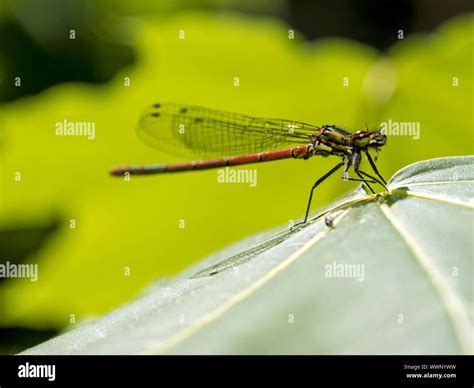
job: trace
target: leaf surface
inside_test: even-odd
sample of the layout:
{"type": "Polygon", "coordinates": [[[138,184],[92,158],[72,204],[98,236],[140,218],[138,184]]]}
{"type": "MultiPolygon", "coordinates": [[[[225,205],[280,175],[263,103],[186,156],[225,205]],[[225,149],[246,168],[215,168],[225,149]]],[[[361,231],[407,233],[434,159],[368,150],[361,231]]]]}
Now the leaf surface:
{"type": "Polygon", "coordinates": [[[311,221],[308,226],[286,236],[275,245],[270,244],[248,260],[228,266],[214,275],[191,278],[194,274],[275,237],[275,233],[262,234],[243,241],[209,258],[166,284],[158,283],[139,299],[101,318],[26,351],[25,354],[333,354],[472,354],[472,279],[473,241],[474,156],[435,159],[409,165],[395,174],[388,184],[389,192],[376,197],[360,190],[325,210],[333,218],[332,227],[327,226],[323,216],[311,221]]]}

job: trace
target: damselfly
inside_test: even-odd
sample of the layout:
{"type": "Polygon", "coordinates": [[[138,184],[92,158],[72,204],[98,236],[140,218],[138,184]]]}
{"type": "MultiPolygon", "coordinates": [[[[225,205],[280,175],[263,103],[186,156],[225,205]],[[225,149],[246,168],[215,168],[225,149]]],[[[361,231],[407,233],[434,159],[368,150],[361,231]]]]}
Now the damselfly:
{"type": "Polygon", "coordinates": [[[259,118],[195,106],[156,103],[147,109],[139,121],[138,134],[147,143],[157,149],[171,154],[200,159],[195,161],[167,164],[136,165],[112,168],[111,174],[117,176],[128,174],[156,174],[216,168],[279,160],[288,158],[307,159],[313,156],[335,156],[340,159],[339,163],[317,180],[311,189],[302,225],[307,222],[314,191],[322,182],[344,166],[342,179],[363,182],[371,192],[375,193],[369,183],[377,183],[385,187],[385,181],[377,169],[370,151],[377,152],[387,141],[386,135],[380,130],[359,130],[353,133],[333,125],[316,126],[292,120],[259,118]],[[361,170],[360,166],[363,154],[365,155],[376,177],[361,170]],[[348,172],[352,169],[358,177],[350,177],[348,172]]]}

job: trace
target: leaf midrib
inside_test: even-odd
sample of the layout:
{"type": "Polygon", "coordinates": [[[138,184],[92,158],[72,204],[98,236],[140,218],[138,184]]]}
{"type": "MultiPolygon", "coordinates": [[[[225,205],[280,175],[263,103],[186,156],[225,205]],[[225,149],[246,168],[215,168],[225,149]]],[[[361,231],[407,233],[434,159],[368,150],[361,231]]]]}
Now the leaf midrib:
{"type": "Polygon", "coordinates": [[[400,236],[412,253],[421,268],[426,274],[428,279],[435,290],[438,294],[447,313],[457,340],[461,350],[465,354],[474,354],[471,345],[471,338],[472,326],[470,323],[466,306],[455,291],[445,279],[439,269],[433,262],[403,228],[402,224],[397,219],[387,204],[381,204],[380,208],[388,221],[400,236]]]}

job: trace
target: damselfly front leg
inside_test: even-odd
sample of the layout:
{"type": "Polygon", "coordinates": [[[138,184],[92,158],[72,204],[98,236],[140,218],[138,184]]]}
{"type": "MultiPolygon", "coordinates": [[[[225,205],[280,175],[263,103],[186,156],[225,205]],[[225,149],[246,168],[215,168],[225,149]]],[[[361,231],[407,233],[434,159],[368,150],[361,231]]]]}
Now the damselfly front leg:
{"type": "Polygon", "coordinates": [[[383,183],[383,185],[382,186],[387,190],[386,186],[386,182],[382,176],[379,172],[369,152],[367,151],[365,151],[365,153],[370,164],[373,170],[383,183]]]}
{"type": "Polygon", "coordinates": [[[369,178],[371,180],[366,180],[367,182],[376,183],[380,184],[386,190],[388,190],[385,184],[376,178],[369,174],[359,169],[354,171],[360,175],[361,174],[369,178]]]}
{"type": "Polygon", "coordinates": [[[375,180],[368,180],[364,178],[361,174],[359,170],[360,161],[361,157],[359,152],[355,152],[350,158],[347,163],[342,176],[342,180],[346,180],[362,182],[368,187],[371,192],[375,194],[375,192],[369,184],[369,182],[372,183],[377,183],[377,181],[375,180]],[[359,177],[360,178],[355,178],[349,177],[349,170],[351,166],[354,166],[354,170],[359,177]]]}
{"type": "MultiPolygon", "coordinates": [[[[354,154],[354,170],[358,176],[364,179],[364,181],[371,191],[375,194],[374,190],[371,187],[367,182],[376,183],[377,183],[384,187],[385,190],[387,190],[385,183],[385,182],[382,177],[379,178],[381,178],[383,182],[369,174],[361,170],[360,171],[361,156],[360,152],[358,152],[354,154]],[[363,175],[371,180],[369,180],[365,179],[361,176],[363,175]]],[[[366,154],[370,162],[372,160],[367,152],[366,154]]],[[[371,167],[375,167],[375,163],[374,165],[371,167]]]]}

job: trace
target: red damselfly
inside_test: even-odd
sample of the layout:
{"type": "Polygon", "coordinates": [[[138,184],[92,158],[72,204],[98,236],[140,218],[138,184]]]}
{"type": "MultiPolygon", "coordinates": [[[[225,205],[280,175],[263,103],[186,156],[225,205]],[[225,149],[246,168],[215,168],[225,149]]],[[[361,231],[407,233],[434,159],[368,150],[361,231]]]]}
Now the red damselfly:
{"type": "Polygon", "coordinates": [[[112,168],[111,174],[117,176],[128,174],[156,174],[216,168],[279,160],[288,158],[307,159],[313,156],[335,156],[340,158],[340,162],[316,181],[312,187],[302,224],[307,222],[314,191],[318,185],[344,166],[342,178],[346,180],[363,182],[371,192],[375,193],[369,183],[377,183],[385,187],[385,181],[379,172],[369,151],[377,152],[387,141],[386,135],[380,130],[359,130],[353,133],[333,125],[316,126],[292,120],[259,118],[195,106],[174,104],[162,104],[156,103],[147,109],[141,118],[137,130],[141,139],[156,149],[175,155],[196,159],[188,162],[165,164],[136,165],[112,168]],[[361,170],[360,166],[363,154],[365,155],[376,177],[361,170]],[[350,177],[348,172],[352,169],[358,177],[350,177]]]}

